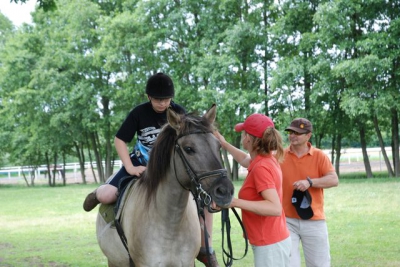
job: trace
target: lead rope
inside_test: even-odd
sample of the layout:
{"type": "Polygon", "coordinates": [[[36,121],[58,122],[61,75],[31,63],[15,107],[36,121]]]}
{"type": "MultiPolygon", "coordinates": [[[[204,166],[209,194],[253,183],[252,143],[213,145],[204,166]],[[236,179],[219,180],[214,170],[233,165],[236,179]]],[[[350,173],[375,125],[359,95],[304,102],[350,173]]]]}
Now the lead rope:
{"type": "Polygon", "coordinates": [[[238,258],[234,258],[233,256],[233,252],[230,233],[231,227],[229,215],[229,209],[223,209],[221,212],[221,221],[222,229],[221,227],[222,235],[222,240],[223,260],[226,267],[229,267],[233,265],[233,260],[238,260],[242,259],[247,255],[248,247],[248,241],[247,234],[245,230],[244,226],[238,214],[234,208],[231,208],[237,219],[242,229],[244,238],[245,240],[245,251],[242,257],[238,258]],[[224,238],[224,234],[225,224],[226,226],[226,235],[227,241],[228,251],[225,250],[224,244],[225,244],[224,238]],[[226,260],[225,258],[226,255],[226,260]]]}

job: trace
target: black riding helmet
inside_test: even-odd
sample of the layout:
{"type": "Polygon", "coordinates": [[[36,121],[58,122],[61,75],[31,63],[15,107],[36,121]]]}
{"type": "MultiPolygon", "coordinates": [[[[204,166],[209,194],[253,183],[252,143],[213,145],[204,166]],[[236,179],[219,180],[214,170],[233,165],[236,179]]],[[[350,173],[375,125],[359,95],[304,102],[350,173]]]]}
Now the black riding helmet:
{"type": "Polygon", "coordinates": [[[173,98],[174,96],[174,85],[170,77],[167,75],[163,73],[157,73],[150,77],[147,82],[146,89],[146,94],[150,96],[151,97],[163,99],[168,98],[173,98]]]}

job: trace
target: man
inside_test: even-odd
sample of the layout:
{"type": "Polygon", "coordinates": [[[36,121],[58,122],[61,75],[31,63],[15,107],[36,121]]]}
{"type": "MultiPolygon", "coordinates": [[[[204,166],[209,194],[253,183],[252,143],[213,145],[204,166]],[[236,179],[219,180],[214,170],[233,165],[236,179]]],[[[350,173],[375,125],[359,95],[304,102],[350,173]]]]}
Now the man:
{"type": "Polygon", "coordinates": [[[285,149],[285,157],[281,165],[283,176],[283,206],[292,242],[291,261],[291,267],[300,267],[301,263],[299,245],[301,240],[306,264],[307,267],[330,267],[330,251],[327,226],[325,219],[324,208],[324,188],[334,187],[338,185],[338,177],[331,162],[322,150],[313,147],[309,141],[311,137],[313,129],[311,122],[304,118],[297,118],[291,122],[290,126],[285,129],[289,135],[290,146],[285,149]],[[309,203],[303,201],[303,196],[309,203]],[[304,196],[310,196],[308,199],[304,196]]]}

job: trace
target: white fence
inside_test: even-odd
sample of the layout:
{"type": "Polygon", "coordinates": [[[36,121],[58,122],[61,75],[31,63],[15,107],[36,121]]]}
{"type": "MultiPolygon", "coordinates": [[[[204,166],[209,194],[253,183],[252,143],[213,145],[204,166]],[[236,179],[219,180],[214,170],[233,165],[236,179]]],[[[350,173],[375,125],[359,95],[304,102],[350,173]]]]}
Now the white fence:
{"type": "MultiPolygon", "coordinates": [[[[47,174],[47,165],[43,165],[34,170],[30,167],[19,166],[15,167],[8,167],[0,168],[0,181],[5,178],[14,179],[23,178],[22,173],[23,172],[27,174],[33,171],[35,172],[35,179],[45,179],[47,174]]],[[[340,165],[344,166],[357,163],[363,164],[363,159],[362,152],[360,148],[348,148],[342,150],[341,157],[341,161],[340,165]]],[[[371,162],[375,162],[380,170],[386,170],[383,158],[381,148],[368,148],[367,152],[371,162]]],[[[81,179],[81,175],[79,163],[69,163],[64,167],[68,174],[68,178],[71,179],[71,178],[76,180],[81,179]]],[[[56,169],[58,178],[61,178],[61,172],[64,168],[59,164],[56,169]]],[[[392,154],[391,147],[386,147],[386,152],[389,158],[392,159],[392,154]]],[[[91,165],[89,162],[85,162],[85,170],[91,170],[91,165]]],[[[115,167],[121,168],[122,164],[119,160],[115,162],[115,167]]],[[[238,171],[242,174],[247,172],[246,169],[241,167],[238,171]]],[[[330,159],[331,154],[331,150],[324,150],[324,151],[330,159]]],[[[97,164],[93,163],[95,169],[97,164]]],[[[359,168],[363,169],[363,165],[359,168]]],[[[51,171],[55,170],[51,167],[51,171]]]]}
{"type": "MultiPolygon", "coordinates": [[[[35,179],[46,179],[48,170],[46,165],[42,165],[35,169],[31,167],[26,166],[8,167],[0,168],[0,182],[2,177],[3,178],[13,179],[18,178],[23,178],[22,172],[23,174],[24,172],[26,176],[30,176],[29,173],[34,172],[35,179]]],[[[77,179],[81,179],[80,167],[79,163],[68,163],[65,165],[65,170],[68,174],[68,178],[77,179]]],[[[57,165],[55,169],[57,176],[57,178],[61,178],[61,173],[64,169],[63,165],[57,165]]],[[[116,160],[114,166],[119,168],[122,166],[122,162],[120,160],[116,160]]],[[[91,170],[92,166],[91,166],[90,162],[85,162],[85,170],[91,170]]],[[[96,169],[97,163],[92,163],[94,169],[96,169]]],[[[54,171],[54,165],[50,169],[51,173],[54,171]]]]}
{"type": "MultiPolygon", "coordinates": [[[[355,162],[361,162],[363,161],[363,157],[361,148],[346,148],[348,149],[343,149],[341,152],[341,162],[346,162],[350,164],[350,163],[355,162]]],[[[384,162],[382,152],[380,148],[367,148],[367,152],[368,156],[371,161],[379,161],[384,162]]],[[[392,159],[392,151],[391,147],[385,147],[385,151],[388,157],[392,159]]],[[[331,150],[324,150],[324,151],[328,156],[329,158],[331,155],[331,150]]]]}

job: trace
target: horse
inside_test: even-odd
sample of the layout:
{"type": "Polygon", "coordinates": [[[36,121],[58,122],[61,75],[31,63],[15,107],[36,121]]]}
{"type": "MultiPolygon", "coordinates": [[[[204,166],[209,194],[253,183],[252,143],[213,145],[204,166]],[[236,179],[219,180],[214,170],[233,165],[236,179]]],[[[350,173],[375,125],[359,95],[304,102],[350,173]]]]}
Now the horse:
{"type": "Polygon", "coordinates": [[[182,266],[186,267],[195,265],[195,259],[200,249],[201,237],[201,229],[198,210],[199,203],[208,208],[211,212],[220,210],[212,207],[228,208],[234,193],[234,187],[222,165],[220,154],[220,143],[213,134],[216,109],[215,103],[202,117],[192,114],[180,115],[169,109],[167,113],[167,123],[163,127],[150,153],[149,161],[146,170],[142,175],[125,193],[126,200],[121,212],[120,223],[126,238],[125,246],[112,223],[107,223],[99,212],[96,222],[96,232],[99,245],[108,262],[108,266],[113,267],[134,266],[138,267],[147,266],[177,267],[182,266]]]}

